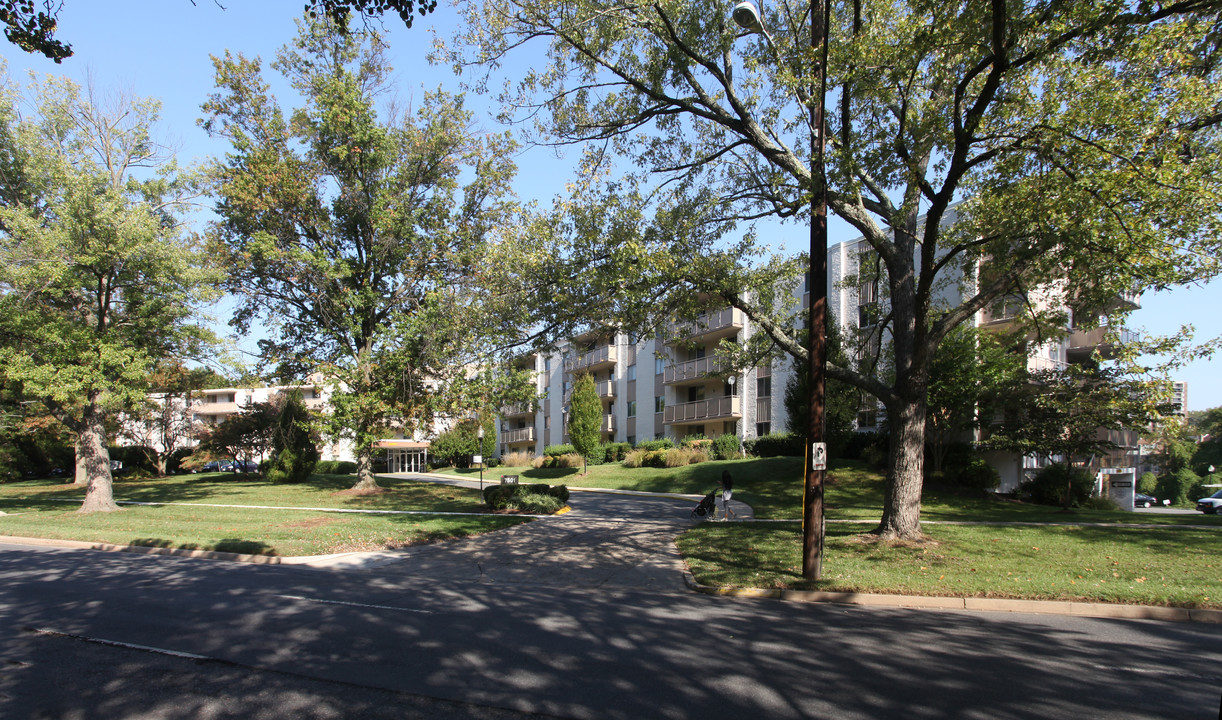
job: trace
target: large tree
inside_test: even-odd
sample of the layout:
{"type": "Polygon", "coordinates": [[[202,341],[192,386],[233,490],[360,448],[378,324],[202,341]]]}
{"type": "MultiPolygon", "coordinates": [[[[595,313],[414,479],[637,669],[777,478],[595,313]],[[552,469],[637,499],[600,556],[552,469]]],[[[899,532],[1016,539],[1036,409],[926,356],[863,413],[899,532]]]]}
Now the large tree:
{"type": "MultiPolygon", "coordinates": [[[[548,44],[547,61],[503,87],[508,116],[533,122],[542,141],[591,147],[587,177],[610,167],[615,180],[558,206],[556,237],[570,242],[546,247],[561,262],[518,262],[522,284],[556,288],[580,282],[581,291],[560,291],[564,305],[545,308],[549,318],[598,313],[606,323],[626,323],[695,295],[742,308],[784,353],[806,357],[789,314],[779,316],[763,281],[805,262],[759,262],[762,247],[751,233],[728,243],[732,228],[765,217],[811,222],[811,196],[826,189],[812,158],[815,111],[823,106],[814,70],[827,55],[826,193],[829,210],[862,235],[888,306],[882,325],[892,354],[884,375],[834,367],[828,373],[877,397],[886,408],[892,447],[879,535],[918,537],[924,442],[930,368],[942,339],[1003,296],[1031,299],[1029,321],[1064,331],[1068,306],[1091,318],[1122,293],[1216,275],[1222,200],[1218,124],[1222,117],[1218,0],[1147,3],[988,2],[950,4],[920,0],[848,0],[830,4],[827,47],[812,47],[812,18],[823,20],[820,6],[786,0],[763,4],[763,23],[770,34],[740,37],[725,3],[710,0],[613,3],[596,0],[488,0],[466,6],[466,26],[442,56],[466,72],[499,67],[526,45],[548,44]]],[[[475,86],[497,87],[478,74],[475,86]]]]}
{"type": "Polygon", "coordinates": [[[264,80],[260,60],[227,54],[215,60],[217,90],[204,105],[206,131],[230,139],[233,150],[214,167],[218,220],[211,233],[212,246],[226,265],[229,290],[244,301],[234,322],[242,328],[261,317],[272,336],[260,342],[267,360],[298,372],[321,371],[332,385],[329,433],[354,440],[358,464],[357,489],[377,489],[371,466],[372,444],[393,429],[430,429],[433,416],[467,411],[451,391],[473,378],[480,345],[495,339],[478,314],[478,265],[490,236],[513,228],[515,206],[510,197],[514,148],[507,136],[477,133],[459,97],[427,92],[414,109],[379,104],[393,92],[384,44],[376,34],[341,28],[320,18],[302,22],[298,38],[280,51],[271,67],[288,79],[304,103],[287,118],[264,80]]]}
{"type": "Polygon", "coordinates": [[[77,435],[78,466],[85,468],[88,487],[81,511],[114,510],[107,444],[107,420],[144,402],[148,378],[158,360],[191,354],[208,334],[191,323],[195,307],[211,293],[212,277],[202,269],[193,237],[182,229],[181,217],[194,193],[190,174],[179,171],[169,153],[152,138],[158,110],[156,101],[122,97],[104,98],[67,80],[49,78],[33,85],[24,101],[7,83],[0,98],[0,301],[0,378],[5,386],[39,402],[77,435]]]}
{"type": "Polygon", "coordinates": [[[593,376],[588,373],[582,373],[576,377],[573,384],[568,413],[568,431],[572,445],[582,457],[586,467],[583,472],[588,472],[588,459],[600,445],[603,419],[603,409],[593,376]]]}

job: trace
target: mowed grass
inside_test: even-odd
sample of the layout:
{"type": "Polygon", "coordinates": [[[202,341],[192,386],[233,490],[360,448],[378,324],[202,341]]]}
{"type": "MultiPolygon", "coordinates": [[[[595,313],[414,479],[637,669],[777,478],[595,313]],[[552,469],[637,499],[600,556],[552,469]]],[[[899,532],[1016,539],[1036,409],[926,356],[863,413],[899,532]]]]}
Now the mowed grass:
{"type": "Polygon", "coordinates": [[[1191,607],[1222,608],[1222,556],[1217,551],[1217,530],[1165,527],[1153,529],[1069,526],[925,526],[925,543],[887,543],[868,540],[870,525],[828,524],[821,582],[805,581],[801,575],[801,532],[799,524],[709,524],[694,528],[676,540],[698,582],[715,586],[807,589],[934,596],[1041,599],[1191,607]]]}
{"type": "Polygon", "coordinates": [[[444,485],[384,478],[378,481],[388,491],[376,495],[354,496],[343,493],[355,482],[353,476],[315,475],[306,484],[282,485],[216,473],[145,480],[117,480],[114,489],[116,500],[174,504],[124,505],[120,512],[83,514],[76,512],[85,490],[51,480],[0,484],[0,534],[7,535],[282,556],[295,556],[386,549],[467,536],[500,529],[522,522],[517,518],[494,515],[479,517],[343,513],[323,512],[304,508],[434,511],[480,513],[483,509],[476,491],[444,485]],[[249,506],[271,506],[303,509],[257,509],[249,506]],[[247,507],[216,507],[212,505],[234,505],[247,507]]]}

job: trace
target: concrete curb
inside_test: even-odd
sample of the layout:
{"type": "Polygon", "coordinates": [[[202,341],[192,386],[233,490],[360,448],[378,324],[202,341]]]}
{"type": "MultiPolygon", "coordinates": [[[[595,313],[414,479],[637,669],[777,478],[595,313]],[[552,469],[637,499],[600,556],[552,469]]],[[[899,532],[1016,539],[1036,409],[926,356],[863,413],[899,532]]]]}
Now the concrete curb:
{"type": "Polygon", "coordinates": [[[71,549],[85,549],[109,552],[125,552],[137,554],[200,558],[259,564],[291,564],[300,560],[310,560],[315,558],[284,558],[277,556],[233,553],[227,552],[145,546],[119,545],[107,543],[0,535],[0,542],[10,542],[16,544],[56,547],[71,549]]]}
{"type": "Polygon", "coordinates": [[[1077,602],[968,597],[910,596],[882,594],[755,588],[732,588],[702,585],[696,582],[690,571],[684,571],[684,580],[688,588],[698,593],[726,597],[762,598],[793,602],[837,604],[877,607],[884,607],[1040,614],[1117,619],[1144,619],[1171,622],[1192,622],[1222,624],[1222,610],[1077,602]]]}

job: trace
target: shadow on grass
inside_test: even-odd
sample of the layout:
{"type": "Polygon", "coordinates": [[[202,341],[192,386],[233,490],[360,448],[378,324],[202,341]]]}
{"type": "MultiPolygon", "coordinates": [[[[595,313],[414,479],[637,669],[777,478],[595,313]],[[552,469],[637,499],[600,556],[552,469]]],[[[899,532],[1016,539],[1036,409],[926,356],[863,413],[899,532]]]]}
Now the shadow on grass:
{"type": "Polygon", "coordinates": [[[227,538],[219,540],[214,543],[204,545],[193,543],[176,543],[170,540],[159,538],[138,538],[131,541],[130,545],[144,547],[162,548],[185,553],[193,551],[211,551],[250,555],[259,555],[274,556],[278,554],[272,546],[260,541],[235,538],[227,538]]]}

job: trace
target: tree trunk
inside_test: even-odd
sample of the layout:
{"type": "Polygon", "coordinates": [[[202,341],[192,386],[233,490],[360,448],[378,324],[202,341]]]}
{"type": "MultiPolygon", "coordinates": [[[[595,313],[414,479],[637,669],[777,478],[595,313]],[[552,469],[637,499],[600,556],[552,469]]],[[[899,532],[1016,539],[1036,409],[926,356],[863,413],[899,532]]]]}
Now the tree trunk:
{"type": "Polygon", "coordinates": [[[893,409],[888,407],[888,422],[890,433],[889,467],[882,518],[875,533],[886,539],[920,540],[923,536],[920,523],[920,508],[923,483],[923,450],[926,406],[923,402],[909,401],[893,409]]]}
{"type": "Polygon", "coordinates": [[[367,434],[359,431],[356,436],[357,452],[357,483],[350,489],[361,491],[372,491],[381,489],[377,482],[372,470],[372,444],[366,441],[367,434]]]}
{"type": "Polygon", "coordinates": [[[84,501],[78,512],[86,513],[99,511],[106,512],[120,510],[113,497],[110,462],[102,416],[95,404],[86,407],[78,436],[78,469],[83,464],[87,474],[88,482],[84,501]]]}
{"type": "Polygon", "coordinates": [[[82,434],[78,432],[75,443],[75,470],[74,485],[83,486],[88,486],[88,470],[86,465],[84,453],[82,450],[81,438],[82,434]]]}

